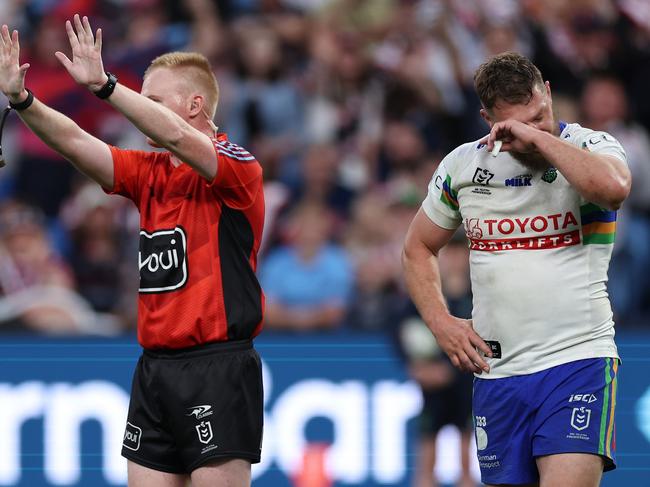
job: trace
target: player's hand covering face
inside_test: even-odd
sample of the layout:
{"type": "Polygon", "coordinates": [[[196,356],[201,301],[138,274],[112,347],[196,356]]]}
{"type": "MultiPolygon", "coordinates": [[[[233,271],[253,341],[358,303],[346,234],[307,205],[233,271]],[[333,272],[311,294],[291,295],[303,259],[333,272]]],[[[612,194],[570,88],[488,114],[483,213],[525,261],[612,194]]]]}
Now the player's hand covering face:
{"type": "Polygon", "coordinates": [[[102,30],[98,29],[95,37],[87,17],[80,18],[78,14],[73,18],[74,28],[70,20],[66,21],[66,29],[72,50],[72,62],[63,52],[56,52],[55,55],[75,81],[79,84],[87,87],[92,91],[98,91],[105,83],[107,79],[104,69],[101,55],[102,41],[102,30]]]}
{"type": "Polygon", "coordinates": [[[492,151],[497,140],[502,141],[501,151],[510,152],[512,156],[528,167],[535,168],[545,167],[549,164],[539,155],[536,140],[540,131],[549,133],[553,133],[556,127],[552,110],[552,101],[548,82],[541,86],[534,86],[533,95],[528,103],[512,104],[502,101],[492,108],[488,117],[491,128],[490,133],[481,139],[479,143],[486,143],[488,151],[492,151]]]}
{"type": "Polygon", "coordinates": [[[0,50],[0,89],[10,100],[15,99],[24,91],[24,81],[27,70],[30,65],[26,63],[22,65],[19,64],[19,52],[20,52],[18,31],[14,30],[11,35],[7,25],[3,25],[0,34],[1,41],[0,50]]]}

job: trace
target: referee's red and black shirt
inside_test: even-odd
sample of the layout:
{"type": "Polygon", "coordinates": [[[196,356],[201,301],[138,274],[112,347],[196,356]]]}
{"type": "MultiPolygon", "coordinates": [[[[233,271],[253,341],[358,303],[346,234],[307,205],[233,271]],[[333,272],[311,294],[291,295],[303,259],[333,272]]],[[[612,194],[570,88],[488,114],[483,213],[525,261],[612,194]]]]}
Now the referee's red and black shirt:
{"type": "Polygon", "coordinates": [[[218,159],[217,175],[210,184],[187,164],[173,166],[170,152],[146,152],[111,148],[114,164],[114,186],[109,193],[122,195],[132,200],[139,209],[141,226],[138,264],[140,272],[138,311],[138,341],[146,349],[183,348],[211,342],[253,338],[261,331],[264,311],[264,296],[255,274],[264,221],[264,202],[262,168],[256,159],[244,149],[227,141],[226,134],[221,134],[213,141],[218,159]]]}

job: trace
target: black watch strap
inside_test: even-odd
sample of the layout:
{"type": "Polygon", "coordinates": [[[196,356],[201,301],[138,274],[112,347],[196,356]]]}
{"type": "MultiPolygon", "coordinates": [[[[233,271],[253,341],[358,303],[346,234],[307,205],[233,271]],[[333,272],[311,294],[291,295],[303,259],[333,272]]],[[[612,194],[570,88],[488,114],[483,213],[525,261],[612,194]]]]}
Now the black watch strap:
{"type": "Polygon", "coordinates": [[[106,99],[111,96],[116,86],[118,79],[116,76],[109,72],[105,72],[108,77],[108,80],[100,90],[94,92],[95,95],[101,99],[106,99]]]}
{"type": "Polygon", "coordinates": [[[24,110],[30,107],[32,104],[34,100],[34,96],[32,92],[27,88],[24,89],[28,92],[28,97],[23,101],[19,103],[13,103],[9,100],[9,105],[13,110],[20,111],[24,110]]]}

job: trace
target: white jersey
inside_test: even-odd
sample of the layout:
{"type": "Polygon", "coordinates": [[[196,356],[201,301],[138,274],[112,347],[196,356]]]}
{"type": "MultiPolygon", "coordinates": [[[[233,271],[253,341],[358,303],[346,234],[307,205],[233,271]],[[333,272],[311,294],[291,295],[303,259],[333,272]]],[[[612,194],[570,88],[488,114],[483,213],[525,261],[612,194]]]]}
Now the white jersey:
{"type": "MultiPolygon", "coordinates": [[[[441,228],[454,229],[463,224],[469,241],[473,303],[473,326],[482,339],[500,342],[502,358],[487,359],[492,371],[481,378],[497,378],[531,373],[571,361],[599,357],[618,357],[614,336],[614,325],[606,285],[609,262],[612,252],[616,226],[616,212],[606,210],[584,200],[557,169],[531,170],[503,151],[494,158],[484,145],[474,142],[459,146],[441,162],[431,181],[423,209],[430,219],[441,228]]],[[[624,149],[611,135],[570,124],[560,123],[561,139],[589,151],[614,156],[626,162],[624,149]]]]}

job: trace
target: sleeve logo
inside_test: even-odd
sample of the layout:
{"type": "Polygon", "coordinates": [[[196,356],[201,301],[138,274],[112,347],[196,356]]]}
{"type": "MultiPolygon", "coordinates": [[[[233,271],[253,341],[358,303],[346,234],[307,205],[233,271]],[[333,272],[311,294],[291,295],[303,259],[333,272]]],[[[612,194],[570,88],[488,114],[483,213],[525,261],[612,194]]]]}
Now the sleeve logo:
{"type": "Polygon", "coordinates": [[[151,234],[143,230],[140,231],[140,247],[138,259],[140,278],[139,293],[156,293],[173,291],[180,288],[186,283],[188,275],[187,254],[187,240],[183,228],[179,226],[171,230],[156,231],[151,234]]]}

